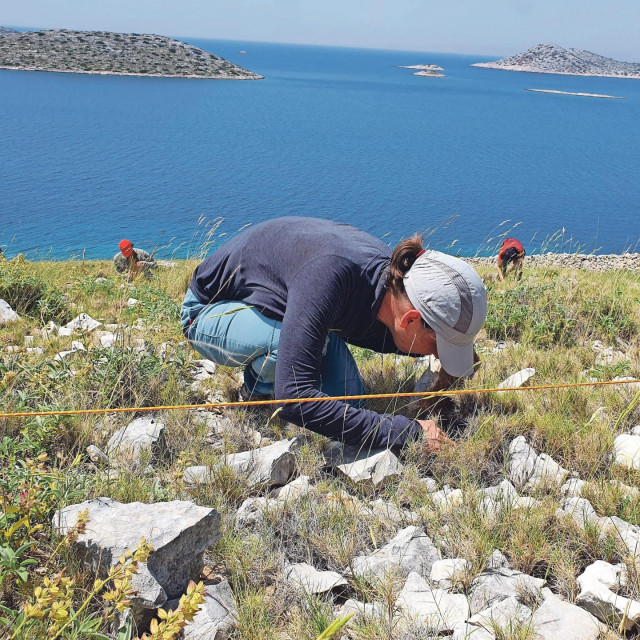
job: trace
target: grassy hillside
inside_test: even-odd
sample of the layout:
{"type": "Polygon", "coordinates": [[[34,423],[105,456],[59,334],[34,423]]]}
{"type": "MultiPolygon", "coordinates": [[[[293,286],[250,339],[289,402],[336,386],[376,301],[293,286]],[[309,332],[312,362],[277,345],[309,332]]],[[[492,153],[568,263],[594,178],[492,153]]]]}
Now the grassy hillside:
{"type": "MultiPolygon", "coordinates": [[[[283,513],[269,513],[252,529],[233,528],[235,510],[255,492],[223,467],[213,483],[191,490],[182,479],[186,466],[214,464],[224,454],[249,449],[247,426],[260,432],[264,443],[305,431],[278,420],[271,409],[225,411],[237,426],[212,443],[205,416],[195,411],[173,410],[157,416],[166,426],[166,449],[155,469],[109,471],[86,454],[88,444],[103,449],[111,433],[132,420],[135,414],[0,419],[0,546],[0,638],[89,638],[107,630],[110,611],[74,553],[71,540],[54,535],[50,520],[55,509],[96,496],[148,503],[182,498],[219,509],[225,524],[220,542],[209,551],[207,577],[222,576],[230,581],[240,612],[234,639],[315,639],[331,622],[336,603],[328,597],[302,595],[283,580],[284,562],[309,562],[317,568],[344,571],[354,557],[371,552],[394,536],[400,524],[381,512],[362,509],[369,498],[325,469],[322,455],[331,442],[313,434],[296,454],[296,475],[310,475],[313,489],[283,513]],[[65,593],[66,611],[80,612],[75,620],[23,615],[52,584],[65,593]]],[[[542,486],[529,493],[535,500],[527,509],[506,509],[493,516],[479,509],[476,490],[498,484],[505,477],[509,442],[519,435],[587,483],[583,492],[600,516],[613,515],[640,526],[640,504],[639,473],[612,466],[613,438],[640,423],[640,408],[629,385],[533,392],[481,393],[441,401],[426,410],[413,401],[373,400],[369,406],[383,412],[435,414],[458,441],[437,456],[426,456],[418,445],[404,453],[404,474],[376,494],[425,528],[444,556],[472,561],[456,589],[463,593],[495,548],[503,552],[513,568],[546,580],[553,591],[569,602],[577,597],[576,577],[596,559],[627,563],[629,577],[626,594],[640,600],[640,573],[618,541],[555,515],[562,496],[558,487],[542,486]],[[454,509],[439,508],[421,478],[462,490],[462,500],[454,509]]],[[[168,405],[203,402],[206,398],[237,399],[239,372],[219,367],[214,376],[193,385],[193,360],[199,358],[184,341],[179,327],[179,308],[195,262],[178,262],[174,268],[158,268],[153,279],[132,281],[115,274],[111,262],[27,262],[21,259],[0,262],[0,294],[22,317],[0,329],[0,405],[4,412],[168,405]],[[83,311],[106,325],[119,324],[115,345],[102,346],[99,331],[63,337],[40,332],[50,321],[63,325],[83,311]],[[71,340],[80,340],[85,348],[56,361],[55,355],[70,348],[71,340]]],[[[640,274],[627,271],[596,272],[527,266],[522,281],[497,282],[491,268],[481,267],[489,292],[489,317],[477,343],[483,364],[468,388],[492,388],[509,375],[528,366],[537,370],[530,384],[568,383],[640,375],[640,274]],[[611,357],[597,358],[603,347],[613,347],[611,357]]],[[[371,393],[411,390],[425,365],[413,360],[354,350],[371,393]]],[[[380,583],[350,580],[348,597],[392,607],[400,586],[392,577],[380,583]]],[[[349,624],[334,637],[400,640],[411,638],[380,617],[349,624]]],[[[610,624],[606,638],[618,638],[618,624],[610,624]]],[[[521,628],[508,638],[534,637],[521,628]]]]}

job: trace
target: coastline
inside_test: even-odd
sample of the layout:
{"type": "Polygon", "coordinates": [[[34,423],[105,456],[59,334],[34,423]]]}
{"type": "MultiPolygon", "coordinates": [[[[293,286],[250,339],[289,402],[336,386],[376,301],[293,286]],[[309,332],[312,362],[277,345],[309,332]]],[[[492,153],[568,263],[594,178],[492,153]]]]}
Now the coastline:
{"type": "Polygon", "coordinates": [[[21,71],[40,72],[63,73],[95,75],[127,76],[140,77],[177,78],[186,79],[215,80],[257,80],[264,79],[264,76],[256,74],[249,76],[237,76],[229,75],[207,76],[191,74],[187,75],[179,75],[148,73],[144,74],[140,73],[109,71],[93,71],[65,69],[52,69],[33,67],[26,67],[4,66],[0,65],[0,70],[21,71]]]}
{"type": "Polygon", "coordinates": [[[626,79],[633,79],[640,80],[640,74],[632,75],[609,74],[601,73],[576,73],[560,71],[540,70],[529,69],[522,65],[513,65],[509,66],[497,65],[491,62],[486,63],[474,63],[468,66],[500,70],[519,72],[533,73],[555,75],[564,75],[590,77],[602,77],[626,79]]]}
{"type": "MultiPolygon", "coordinates": [[[[602,254],[579,254],[557,253],[547,253],[541,254],[527,255],[525,259],[525,267],[543,267],[556,268],[579,269],[601,272],[615,270],[640,271],[640,253],[602,254]]],[[[466,258],[460,257],[472,265],[487,266],[495,266],[497,257],[482,257],[466,258]]]]}
{"type": "Polygon", "coordinates": [[[540,93],[543,93],[559,95],[567,95],[572,96],[589,97],[605,99],[612,99],[623,100],[627,98],[621,96],[616,96],[603,94],[599,94],[578,92],[569,92],[557,90],[543,89],[525,89],[525,91],[540,93]]]}
{"type": "MultiPolygon", "coordinates": [[[[616,270],[640,271],[640,253],[600,254],[551,253],[526,255],[525,267],[531,267],[578,269],[601,272],[616,270]]],[[[470,264],[483,267],[491,267],[496,265],[496,256],[484,257],[474,257],[458,255],[459,258],[470,264]]],[[[166,263],[162,266],[170,267],[183,262],[197,262],[201,258],[158,258],[158,264],[166,263]]],[[[76,264],[80,259],[66,259],[33,260],[32,262],[55,263],[71,262],[76,264]]],[[[109,257],[85,260],[88,263],[112,262],[112,256],[109,257]]],[[[21,254],[5,258],[10,261],[21,254]]]]}

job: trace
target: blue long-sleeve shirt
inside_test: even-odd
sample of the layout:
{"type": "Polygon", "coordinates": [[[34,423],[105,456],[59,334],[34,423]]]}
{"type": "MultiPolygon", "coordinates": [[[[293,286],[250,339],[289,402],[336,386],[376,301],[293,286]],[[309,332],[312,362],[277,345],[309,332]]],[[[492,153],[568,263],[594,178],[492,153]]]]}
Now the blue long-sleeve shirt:
{"type": "MultiPolygon", "coordinates": [[[[221,246],[196,268],[190,286],[191,291],[205,304],[223,300],[243,301],[268,317],[282,322],[276,368],[275,395],[277,399],[323,396],[320,390],[320,364],[328,331],[336,331],[346,342],[380,352],[398,352],[390,332],[376,317],[384,296],[391,251],[383,242],[352,226],[316,218],[284,217],[261,223],[245,230],[221,246]]],[[[280,415],[284,419],[347,444],[377,447],[401,446],[423,434],[420,424],[400,415],[382,415],[366,409],[359,409],[338,401],[284,404],[280,415]]]]}

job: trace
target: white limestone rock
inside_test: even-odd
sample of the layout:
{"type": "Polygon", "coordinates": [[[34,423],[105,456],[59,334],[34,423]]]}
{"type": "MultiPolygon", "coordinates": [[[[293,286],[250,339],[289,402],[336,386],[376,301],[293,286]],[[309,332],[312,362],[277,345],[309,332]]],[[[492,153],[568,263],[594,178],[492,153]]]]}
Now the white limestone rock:
{"type": "Polygon", "coordinates": [[[342,455],[343,462],[334,466],[336,471],[355,486],[367,493],[373,493],[383,487],[390,481],[394,480],[400,476],[403,466],[396,455],[391,450],[356,450],[350,447],[344,447],[342,455]]]}
{"type": "Polygon", "coordinates": [[[34,354],[41,355],[44,353],[44,349],[41,347],[38,346],[34,347],[28,347],[25,349],[26,353],[30,354],[34,354]]]}
{"type": "Polygon", "coordinates": [[[534,596],[538,595],[546,582],[542,579],[536,578],[508,568],[486,570],[473,580],[470,590],[470,605],[472,613],[479,612],[499,601],[512,596],[520,597],[524,593],[528,593],[534,596]]]}
{"type": "Polygon", "coordinates": [[[135,419],[130,423],[115,432],[108,441],[106,452],[112,464],[116,466],[136,469],[160,456],[164,445],[164,433],[165,425],[148,416],[144,416],[135,419]]]}
{"type": "MultiPolygon", "coordinates": [[[[237,532],[243,529],[252,529],[257,528],[264,522],[265,516],[269,509],[279,509],[281,504],[277,501],[261,496],[254,496],[246,499],[237,510],[234,519],[234,528],[237,532]]],[[[208,467],[203,467],[209,472],[208,467]]]]}
{"type": "Polygon", "coordinates": [[[433,505],[438,509],[442,511],[446,511],[454,508],[463,503],[463,493],[461,489],[454,489],[445,484],[443,489],[432,494],[433,505]]]}
{"type": "Polygon", "coordinates": [[[546,454],[542,453],[537,458],[532,475],[525,486],[525,489],[532,490],[546,486],[558,487],[562,485],[569,474],[569,471],[560,466],[555,460],[546,454]]]}
{"type": "Polygon", "coordinates": [[[54,361],[60,361],[65,359],[74,354],[87,351],[82,342],[78,341],[72,341],[70,350],[60,352],[54,356],[54,361]]]}
{"type": "Polygon", "coordinates": [[[396,605],[399,610],[399,618],[406,624],[414,625],[418,624],[430,629],[435,633],[451,633],[456,626],[464,622],[468,616],[469,610],[466,597],[461,594],[450,594],[443,590],[431,587],[427,581],[417,572],[412,571],[408,575],[404,586],[399,595],[396,605]]]}
{"type": "Polygon", "coordinates": [[[354,614],[350,621],[360,619],[380,619],[384,617],[386,613],[386,609],[382,603],[375,602],[371,603],[365,603],[351,599],[348,599],[336,613],[335,617],[340,618],[350,614],[354,614]]]}
{"type": "Polygon", "coordinates": [[[511,442],[509,449],[509,478],[516,487],[532,490],[545,486],[561,486],[570,473],[546,454],[537,455],[534,449],[528,444],[523,436],[519,436],[511,442]]]}
{"type": "Polygon", "coordinates": [[[440,558],[437,549],[430,538],[426,534],[423,529],[415,526],[410,526],[399,531],[397,535],[385,545],[368,556],[360,556],[353,559],[352,564],[353,573],[358,576],[370,579],[383,578],[392,574],[404,577],[413,571],[425,577],[429,577],[433,564],[440,558]]]}
{"type": "Polygon", "coordinates": [[[115,333],[109,332],[103,332],[103,335],[100,336],[100,343],[103,348],[110,348],[114,346],[117,341],[117,337],[115,333]]]}
{"type": "Polygon", "coordinates": [[[187,624],[183,632],[182,640],[227,640],[235,628],[238,614],[234,596],[229,584],[226,580],[214,585],[207,585],[204,600],[192,622],[187,624]]]}
{"type": "Polygon", "coordinates": [[[533,474],[538,456],[534,449],[527,443],[524,436],[518,436],[510,443],[509,450],[509,460],[508,467],[510,480],[516,487],[521,488],[526,484],[533,474]]]}
{"type": "Polygon", "coordinates": [[[640,435],[633,435],[626,433],[616,437],[614,441],[613,455],[615,464],[622,466],[628,469],[640,469],[640,435]]]}
{"type": "Polygon", "coordinates": [[[294,452],[304,440],[303,436],[279,441],[264,447],[240,453],[225,455],[213,470],[206,466],[195,466],[185,469],[184,479],[187,484],[193,485],[210,483],[215,476],[215,471],[222,466],[229,466],[236,475],[244,479],[250,487],[257,488],[265,486],[286,485],[295,468],[295,461],[294,452]]]}
{"type": "Polygon", "coordinates": [[[109,460],[106,454],[100,449],[94,445],[90,445],[86,447],[86,452],[92,462],[97,463],[107,464],[109,460]]]}
{"type": "Polygon", "coordinates": [[[4,325],[20,320],[20,317],[4,299],[0,299],[0,326],[4,325]]]}
{"type": "Polygon", "coordinates": [[[453,586],[459,583],[461,579],[471,569],[471,563],[467,560],[463,558],[455,558],[453,559],[445,559],[434,562],[430,575],[430,582],[436,587],[447,591],[451,590],[453,586]]]}
{"type": "Polygon", "coordinates": [[[577,578],[578,585],[580,589],[576,603],[597,618],[605,622],[619,626],[624,619],[623,629],[630,631],[640,625],[640,603],[617,594],[616,590],[624,583],[624,567],[620,565],[614,565],[601,561],[597,561],[585,569],[584,573],[577,578]]]}
{"type": "Polygon", "coordinates": [[[368,502],[374,516],[388,522],[392,522],[397,525],[405,525],[414,524],[419,520],[419,516],[416,512],[401,508],[396,505],[381,498],[368,502]]]}
{"type": "Polygon", "coordinates": [[[94,331],[97,327],[102,326],[102,323],[92,318],[87,313],[82,313],[61,328],[73,331],[89,332],[94,331]]]}
{"type": "Polygon", "coordinates": [[[429,477],[425,477],[420,479],[420,483],[424,485],[426,489],[429,493],[434,493],[439,490],[439,486],[437,482],[434,478],[429,477]]]}
{"type": "Polygon", "coordinates": [[[603,348],[599,351],[595,359],[596,366],[611,365],[615,365],[629,360],[628,356],[623,352],[611,346],[603,348]]]}
{"type": "Polygon", "coordinates": [[[583,531],[586,525],[600,525],[600,519],[597,515],[590,502],[583,498],[568,498],[562,501],[561,506],[556,513],[560,515],[570,516],[583,531]]]}
{"type": "Polygon", "coordinates": [[[309,493],[311,489],[310,477],[305,475],[297,478],[291,482],[283,486],[272,489],[270,493],[270,497],[284,503],[285,502],[295,500],[309,493]]]}
{"type": "Polygon", "coordinates": [[[583,608],[562,600],[552,593],[548,588],[543,588],[542,593],[543,600],[534,611],[532,619],[532,626],[536,633],[536,638],[543,640],[598,640],[607,627],[596,618],[583,608]]]}
{"type": "Polygon", "coordinates": [[[306,563],[297,563],[286,567],[284,572],[286,580],[290,583],[300,588],[307,593],[312,594],[321,594],[329,592],[336,588],[349,586],[347,580],[341,575],[334,571],[318,571],[312,566],[306,563]]]}
{"type": "Polygon", "coordinates": [[[506,638],[515,637],[518,629],[522,628],[530,621],[532,613],[530,609],[519,602],[515,595],[498,601],[482,611],[472,616],[468,621],[459,623],[454,629],[453,640],[496,640],[497,633],[506,638]]]}
{"type": "Polygon", "coordinates": [[[35,340],[35,336],[31,335],[25,335],[24,338],[24,346],[27,347],[32,345],[35,340]]]}
{"type": "Polygon", "coordinates": [[[133,576],[133,586],[136,591],[131,599],[134,608],[153,609],[163,605],[167,599],[179,597],[185,590],[190,580],[197,579],[204,565],[203,552],[220,538],[220,517],[214,509],[198,506],[190,502],[178,501],[150,504],[138,503],[122,504],[110,498],[102,497],[69,506],[56,512],[52,521],[54,531],[63,536],[74,526],[81,511],[88,510],[89,521],[85,533],[79,533],[75,546],[83,555],[86,564],[100,575],[105,575],[108,568],[116,564],[126,549],[134,550],[143,536],[154,549],[146,562],[140,565],[138,574],[133,576]]]}
{"type": "Polygon", "coordinates": [[[231,467],[236,474],[245,478],[251,487],[284,485],[288,482],[295,468],[295,461],[294,452],[304,441],[304,435],[293,438],[285,439],[264,447],[236,454],[229,454],[223,458],[220,464],[231,467]]]}
{"type": "Polygon", "coordinates": [[[205,359],[199,359],[193,361],[193,365],[198,369],[203,371],[209,375],[209,378],[215,374],[217,369],[217,365],[213,362],[209,360],[205,359]]]}
{"type": "Polygon", "coordinates": [[[586,482],[578,478],[570,478],[561,486],[560,490],[562,495],[567,498],[577,497],[581,496],[582,491],[586,484],[586,482]]]}
{"type": "Polygon", "coordinates": [[[507,558],[503,555],[501,551],[497,549],[494,549],[491,555],[486,561],[484,567],[485,570],[491,569],[504,568],[510,568],[510,564],[507,558]]]}
{"type": "Polygon", "coordinates": [[[510,376],[497,385],[499,389],[515,388],[523,386],[536,372],[535,368],[525,368],[510,376]]]}
{"type": "Polygon", "coordinates": [[[485,512],[490,517],[497,516],[503,508],[510,508],[515,506],[519,497],[515,488],[509,480],[505,479],[498,485],[481,489],[476,492],[476,496],[478,499],[478,508],[485,512]]]}
{"type": "Polygon", "coordinates": [[[135,306],[139,304],[139,300],[132,297],[129,297],[127,301],[127,306],[130,308],[135,306]]]}

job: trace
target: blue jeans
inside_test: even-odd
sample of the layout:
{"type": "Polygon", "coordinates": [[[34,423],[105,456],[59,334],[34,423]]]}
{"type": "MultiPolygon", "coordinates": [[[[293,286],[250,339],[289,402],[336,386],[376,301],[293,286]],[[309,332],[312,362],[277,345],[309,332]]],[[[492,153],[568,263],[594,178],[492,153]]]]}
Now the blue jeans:
{"type": "MultiPolygon", "coordinates": [[[[188,290],[181,309],[181,321],[187,338],[194,349],[205,358],[223,366],[244,367],[244,383],[250,391],[257,394],[274,394],[274,389],[281,322],[266,317],[250,306],[238,301],[222,301],[207,305],[200,302],[192,292],[188,290]]],[[[345,342],[334,333],[330,332],[320,368],[322,392],[328,395],[364,395],[364,385],[356,364],[345,342]]],[[[362,406],[362,401],[352,401],[353,406],[362,406]]]]}

